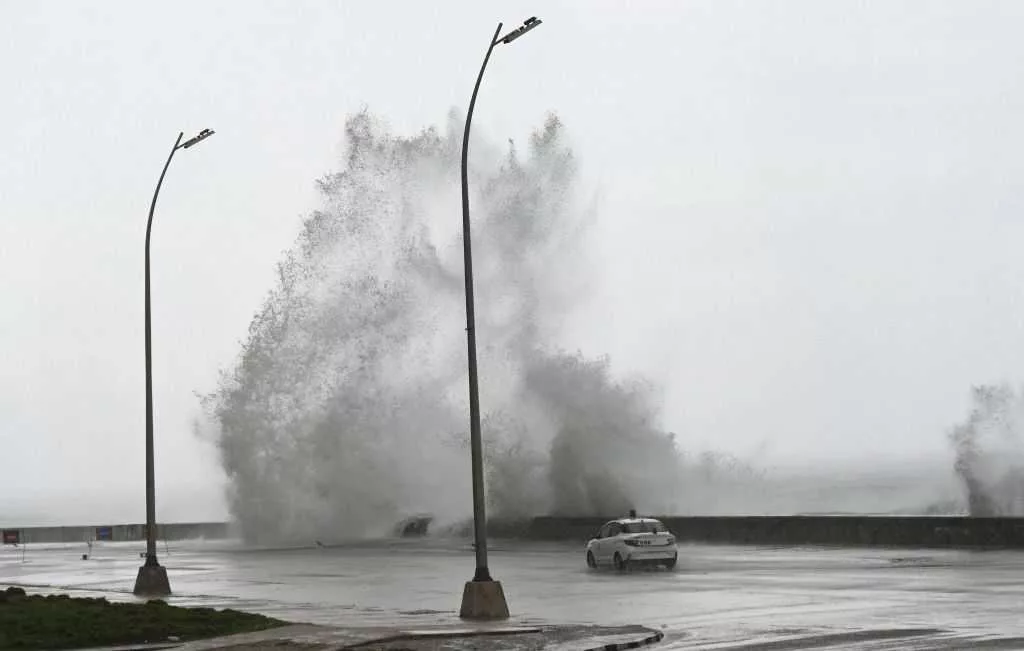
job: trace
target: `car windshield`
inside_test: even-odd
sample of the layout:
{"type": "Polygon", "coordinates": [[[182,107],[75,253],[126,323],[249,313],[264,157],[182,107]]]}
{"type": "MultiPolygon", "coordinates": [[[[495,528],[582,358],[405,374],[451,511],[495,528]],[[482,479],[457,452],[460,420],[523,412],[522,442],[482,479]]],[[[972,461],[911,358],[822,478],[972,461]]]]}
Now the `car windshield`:
{"type": "Polygon", "coordinates": [[[631,534],[642,533],[663,533],[668,532],[666,528],[660,521],[643,521],[639,522],[623,523],[623,533],[631,534]]]}

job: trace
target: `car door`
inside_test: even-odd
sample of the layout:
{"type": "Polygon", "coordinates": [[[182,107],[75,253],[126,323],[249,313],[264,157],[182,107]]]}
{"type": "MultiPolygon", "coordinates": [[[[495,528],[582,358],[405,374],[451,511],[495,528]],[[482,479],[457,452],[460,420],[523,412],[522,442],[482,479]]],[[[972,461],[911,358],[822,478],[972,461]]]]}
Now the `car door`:
{"type": "Polygon", "coordinates": [[[611,563],[619,544],[619,537],[622,532],[621,524],[612,522],[607,525],[607,529],[606,536],[602,538],[602,551],[604,562],[611,563]]]}
{"type": "Polygon", "coordinates": [[[606,550],[610,527],[610,523],[607,523],[601,527],[594,545],[594,552],[595,560],[599,563],[605,562],[608,556],[606,550]]]}

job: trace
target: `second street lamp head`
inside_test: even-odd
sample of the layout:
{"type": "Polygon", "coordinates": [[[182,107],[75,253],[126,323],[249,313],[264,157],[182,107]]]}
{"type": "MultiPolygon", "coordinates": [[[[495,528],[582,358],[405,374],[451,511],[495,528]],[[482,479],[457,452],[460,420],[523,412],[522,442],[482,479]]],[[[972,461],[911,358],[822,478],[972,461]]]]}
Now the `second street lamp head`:
{"type": "Polygon", "coordinates": [[[515,40],[542,23],[540,19],[536,17],[532,17],[523,22],[522,26],[514,30],[499,40],[500,43],[508,44],[515,40]]]}
{"type": "Polygon", "coordinates": [[[214,135],[214,131],[210,129],[203,129],[201,132],[181,145],[180,147],[186,149],[196,144],[210,136],[214,135]]]}

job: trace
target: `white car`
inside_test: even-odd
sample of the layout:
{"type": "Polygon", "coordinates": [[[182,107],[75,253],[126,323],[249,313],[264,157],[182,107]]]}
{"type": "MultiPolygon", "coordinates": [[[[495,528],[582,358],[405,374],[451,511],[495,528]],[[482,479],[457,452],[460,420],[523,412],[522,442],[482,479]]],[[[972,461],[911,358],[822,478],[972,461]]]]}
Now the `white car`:
{"type": "Polygon", "coordinates": [[[651,518],[631,517],[611,521],[603,525],[595,537],[588,542],[586,552],[587,567],[595,568],[601,565],[610,565],[619,570],[623,570],[632,565],[660,565],[670,569],[675,567],[678,555],[675,537],[661,521],[651,518]]]}

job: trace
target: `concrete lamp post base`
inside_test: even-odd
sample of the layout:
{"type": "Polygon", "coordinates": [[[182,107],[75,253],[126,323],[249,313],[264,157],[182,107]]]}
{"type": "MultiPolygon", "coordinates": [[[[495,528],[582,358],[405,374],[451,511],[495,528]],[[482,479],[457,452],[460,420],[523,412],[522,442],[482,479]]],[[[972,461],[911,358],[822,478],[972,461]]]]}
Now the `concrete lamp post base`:
{"type": "Polygon", "coordinates": [[[133,591],[136,596],[157,597],[167,596],[171,594],[168,576],[166,570],[163,566],[156,564],[144,565],[139,568],[135,586],[133,591]]]}
{"type": "Polygon", "coordinates": [[[465,585],[460,613],[460,617],[466,619],[509,619],[509,611],[501,583],[497,581],[468,581],[465,585]]]}

